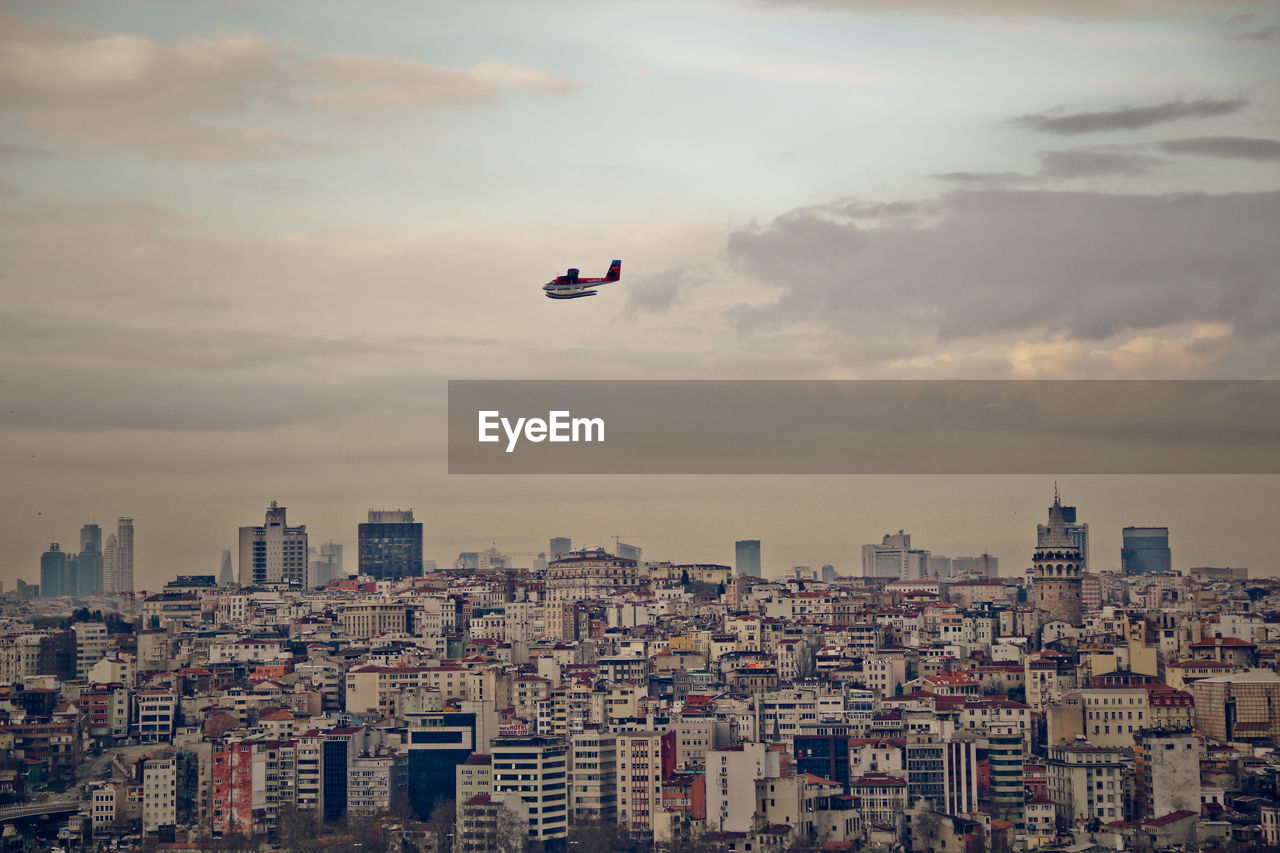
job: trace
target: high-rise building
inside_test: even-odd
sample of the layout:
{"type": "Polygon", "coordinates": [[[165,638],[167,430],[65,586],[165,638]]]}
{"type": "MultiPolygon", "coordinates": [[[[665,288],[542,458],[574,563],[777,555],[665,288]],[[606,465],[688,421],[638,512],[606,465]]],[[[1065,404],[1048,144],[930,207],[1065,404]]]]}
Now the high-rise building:
{"type": "Polygon", "coordinates": [[[762,577],[761,562],[761,540],[737,540],[735,544],[735,574],[740,575],[758,577],[762,577]]]}
{"type": "Polygon", "coordinates": [[[955,557],[951,559],[952,578],[976,575],[980,577],[998,577],[998,559],[990,554],[984,553],[978,556],[964,557],[955,557]]]}
{"type": "Polygon", "coordinates": [[[1073,626],[1082,625],[1082,579],[1080,551],[1067,532],[1065,517],[1055,488],[1055,501],[1049,512],[1049,524],[1037,527],[1037,545],[1033,555],[1034,607],[1048,612],[1050,619],[1064,621],[1073,626]]]}
{"type": "Polygon", "coordinates": [[[89,551],[101,553],[103,545],[101,527],[93,522],[82,526],[80,538],[80,552],[83,553],[89,551]]]}
{"type": "Polygon", "coordinates": [[[59,543],[54,542],[41,558],[41,579],[40,583],[41,597],[48,598],[75,594],[75,590],[67,591],[68,559],[66,552],[61,551],[59,543]]]}
{"type": "Polygon", "coordinates": [[[617,556],[626,559],[634,560],[639,563],[641,560],[642,549],[638,546],[631,545],[618,541],[616,545],[617,556]]]}
{"type": "Polygon", "coordinates": [[[306,585],[310,588],[324,587],[336,580],[345,577],[343,566],[343,545],[332,542],[321,544],[319,552],[310,549],[308,569],[309,579],[306,585]]]}
{"type": "Polygon", "coordinates": [[[358,572],[377,580],[399,580],[406,577],[417,577],[422,575],[423,524],[414,522],[412,510],[379,511],[370,509],[368,513],[368,523],[358,524],[358,572]]]}
{"type": "Polygon", "coordinates": [[[74,572],[68,574],[74,574],[75,586],[75,591],[67,593],[84,597],[102,594],[104,587],[103,555],[97,551],[83,551],[68,562],[74,562],[74,572]]]}
{"type": "Polygon", "coordinates": [[[1124,574],[1135,574],[1171,571],[1171,551],[1169,545],[1169,532],[1167,527],[1125,527],[1122,531],[1121,567],[1124,574]]]}
{"type": "Polygon", "coordinates": [[[555,560],[569,555],[572,550],[572,543],[570,537],[552,537],[549,542],[548,559],[555,560]]]}
{"type": "Polygon", "coordinates": [[[239,581],[242,586],[253,586],[265,584],[284,584],[301,587],[306,581],[308,551],[305,525],[290,527],[286,525],[286,508],[272,501],[268,507],[264,526],[247,526],[239,528],[239,581]]]}
{"type": "Polygon", "coordinates": [[[104,550],[103,583],[103,592],[110,594],[131,594],[134,589],[134,534],[133,519],[129,517],[119,517],[117,521],[117,532],[110,537],[104,550]]]}
{"type": "Polygon", "coordinates": [[[863,546],[863,572],[865,577],[890,577],[906,580],[921,580],[931,578],[930,565],[931,553],[926,550],[911,548],[911,536],[900,529],[897,534],[886,534],[879,545],[870,544],[863,546]]]}
{"type": "Polygon", "coordinates": [[[1201,803],[1200,741],[1191,728],[1171,730],[1145,728],[1134,733],[1135,785],[1135,816],[1139,818],[1158,818],[1177,811],[1197,811],[1201,803]]]}
{"type": "Polygon", "coordinates": [[[491,742],[492,770],[492,792],[496,795],[510,793],[518,795],[528,809],[528,839],[535,842],[544,842],[566,838],[568,821],[568,787],[567,778],[568,750],[564,741],[536,736],[494,738],[491,742]]]}
{"type": "Polygon", "coordinates": [[[218,578],[218,582],[220,586],[227,586],[234,582],[235,579],[231,554],[230,549],[223,549],[220,570],[218,578]]]}
{"type": "Polygon", "coordinates": [[[104,592],[108,594],[114,594],[118,592],[116,588],[116,567],[118,548],[117,533],[109,534],[103,549],[104,592]]]}

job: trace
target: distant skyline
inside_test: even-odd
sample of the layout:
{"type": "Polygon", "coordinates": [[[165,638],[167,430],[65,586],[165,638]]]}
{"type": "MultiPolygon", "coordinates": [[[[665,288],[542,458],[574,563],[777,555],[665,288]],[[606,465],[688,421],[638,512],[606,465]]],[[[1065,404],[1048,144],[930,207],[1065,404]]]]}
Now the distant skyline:
{"type": "MultiPolygon", "coordinates": [[[[415,518],[424,522],[424,557],[447,569],[460,552],[481,550],[495,544],[501,551],[546,552],[550,536],[568,535],[575,549],[601,547],[612,550],[615,535],[644,549],[644,559],[734,564],[734,543],[741,538],[760,538],[764,576],[773,578],[797,565],[834,564],[841,574],[861,575],[861,547],[901,528],[912,535],[912,545],[946,557],[977,556],[985,550],[998,558],[1002,577],[1021,577],[1036,544],[1036,525],[1045,523],[1053,485],[1042,477],[650,477],[630,478],[626,496],[607,497],[617,490],[601,487],[591,507],[575,497],[584,478],[527,478],[496,501],[485,500],[482,488],[465,500],[425,499],[413,505],[415,518]],[[664,499],[673,490],[702,498],[703,510],[664,499]]],[[[1121,529],[1126,526],[1169,526],[1174,570],[1217,564],[1249,568],[1253,576],[1277,574],[1268,501],[1276,488],[1272,477],[1070,477],[1059,482],[1065,504],[1076,504],[1081,522],[1089,523],[1091,571],[1120,570],[1121,529]]],[[[260,524],[266,503],[237,512],[216,506],[205,523],[190,523],[179,504],[156,517],[157,530],[180,523],[186,535],[180,543],[171,535],[150,536],[135,516],[137,588],[155,589],[178,574],[218,574],[225,542],[235,543],[237,526],[260,524]]],[[[290,525],[305,524],[312,548],[333,540],[354,556],[357,524],[366,519],[368,506],[357,509],[339,500],[284,502],[290,525]]],[[[72,542],[68,536],[46,540],[28,569],[6,565],[6,590],[19,576],[29,583],[38,581],[40,556],[51,541],[72,542]]],[[[39,529],[52,530],[61,523],[40,518],[39,529]]],[[[405,501],[378,504],[410,507],[405,501]]]]}
{"type": "MultiPolygon", "coordinates": [[[[15,0],[0,15],[0,289],[0,580],[33,579],[49,542],[73,543],[81,524],[135,517],[137,585],[218,570],[220,555],[274,498],[314,537],[350,545],[369,506],[413,506],[430,560],[489,545],[529,551],[552,534],[605,545],[616,531],[654,556],[732,563],[734,540],[760,537],[767,570],[828,563],[853,571],[860,545],[905,527],[922,546],[949,556],[992,551],[1008,574],[1027,565],[1050,485],[1044,478],[450,478],[444,465],[445,381],[452,378],[1280,378],[1280,7],[1227,0],[776,0],[469,2],[162,3],[15,0]],[[613,257],[624,260],[622,284],[590,300],[547,301],[538,286],[571,265],[598,275],[613,257]]],[[[1169,525],[1175,567],[1226,562],[1275,573],[1277,477],[1066,479],[1062,492],[1089,523],[1098,567],[1118,564],[1121,526],[1169,525]]]]}

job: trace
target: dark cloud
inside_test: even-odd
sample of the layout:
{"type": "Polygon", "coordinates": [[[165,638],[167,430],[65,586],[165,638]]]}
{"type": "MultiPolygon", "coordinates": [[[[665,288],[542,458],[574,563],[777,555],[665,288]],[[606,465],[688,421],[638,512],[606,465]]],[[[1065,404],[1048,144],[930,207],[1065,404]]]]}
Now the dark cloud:
{"type": "Polygon", "coordinates": [[[1162,159],[1127,149],[1111,148],[1076,148],[1065,150],[1040,152],[1041,166],[1038,176],[1053,179],[1070,179],[1086,177],[1136,175],[1146,174],[1166,163],[1162,159]]]}
{"type": "Polygon", "coordinates": [[[1011,187],[1027,183],[1032,180],[1031,176],[1025,174],[1013,172],[974,172],[960,171],[932,175],[937,179],[952,184],[969,188],[1000,188],[1011,187]]]}
{"type": "Polygon", "coordinates": [[[1244,97],[1230,98],[1203,97],[1191,100],[1178,99],[1147,106],[1125,106],[1114,109],[1090,112],[1070,112],[1063,106],[1043,112],[1019,116],[1012,121],[1015,125],[1054,135],[1075,135],[1098,132],[1141,129],[1158,124],[1187,119],[1207,118],[1230,114],[1242,109],[1249,103],[1244,97]]]}
{"type": "Polygon", "coordinates": [[[1172,154],[1186,154],[1203,156],[1255,160],[1280,160],[1280,141],[1272,139],[1241,137],[1215,136],[1217,137],[1199,137],[1171,140],[1158,144],[1160,149],[1172,154]]]}
{"type": "Polygon", "coordinates": [[[1152,329],[1178,323],[1225,322],[1246,336],[1280,332],[1280,243],[1274,240],[1274,223],[1280,215],[1280,193],[1157,196],[1043,191],[967,190],[945,195],[933,224],[910,227],[867,227],[804,209],[783,215],[767,226],[741,230],[729,237],[729,257],[742,271],[779,290],[775,304],[738,307],[730,316],[745,327],[769,328],[790,322],[814,322],[849,335],[907,335],[924,341],[1027,331],[1042,339],[1045,330],[1068,339],[1101,339],[1123,331],[1152,329]]]}
{"type": "Polygon", "coordinates": [[[1258,29],[1246,32],[1229,34],[1228,38],[1238,41],[1250,41],[1268,43],[1274,43],[1280,41],[1280,25],[1273,24],[1258,29]]]}

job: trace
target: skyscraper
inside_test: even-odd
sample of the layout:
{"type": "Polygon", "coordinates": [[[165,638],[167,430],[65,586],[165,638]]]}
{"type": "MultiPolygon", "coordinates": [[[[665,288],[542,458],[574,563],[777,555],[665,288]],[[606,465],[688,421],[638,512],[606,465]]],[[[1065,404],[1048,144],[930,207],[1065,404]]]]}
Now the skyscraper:
{"type": "Polygon", "coordinates": [[[930,568],[931,552],[921,549],[913,549],[911,545],[911,536],[900,529],[897,534],[886,534],[879,545],[871,544],[863,545],[863,572],[865,577],[892,577],[904,580],[921,580],[933,577],[930,568]]]}
{"type": "Polygon", "coordinates": [[[80,552],[92,551],[98,553],[102,553],[102,534],[100,526],[94,523],[90,523],[82,526],[80,540],[80,552]]]}
{"type": "Polygon", "coordinates": [[[80,538],[80,552],[76,559],[77,594],[81,596],[99,595],[104,591],[104,564],[102,550],[101,528],[95,523],[82,526],[80,538]]]}
{"type": "Polygon", "coordinates": [[[762,577],[761,566],[761,540],[737,540],[735,544],[735,572],[739,575],[762,577]]]}
{"type": "Polygon", "coordinates": [[[422,524],[414,522],[412,510],[379,511],[370,509],[367,523],[358,524],[358,566],[360,574],[369,576],[376,580],[397,580],[407,577],[417,577],[422,575],[422,549],[423,533],[422,524]]]}
{"type": "Polygon", "coordinates": [[[219,575],[219,585],[224,586],[230,585],[234,580],[234,576],[231,552],[229,549],[225,549],[222,553],[221,565],[219,575]]]}
{"type": "Polygon", "coordinates": [[[69,594],[74,595],[76,590],[66,591],[68,561],[66,552],[61,551],[59,543],[54,542],[41,558],[41,597],[50,598],[69,594]]]}
{"type": "Polygon", "coordinates": [[[1152,572],[1167,572],[1171,570],[1171,551],[1169,545],[1169,533],[1167,527],[1125,527],[1122,531],[1121,567],[1124,574],[1138,574],[1152,572]]]}
{"type": "Polygon", "coordinates": [[[1049,511],[1049,524],[1037,527],[1037,545],[1033,555],[1034,607],[1048,612],[1051,619],[1064,621],[1073,626],[1082,624],[1081,567],[1081,554],[1067,530],[1067,523],[1055,488],[1055,500],[1049,511]]]}
{"type": "Polygon", "coordinates": [[[572,550],[572,543],[570,537],[552,537],[549,544],[548,559],[553,560],[568,556],[572,550]]]}
{"type": "Polygon", "coordinates": [[[286,508],[272,501],[269,506],[263,526],[247,526],[239,528],[239,581],[242,586],[252,586],[264,584],[286,584],[300,587],[305,583],[308,557],[306,525],[290,527],[286,523],[286,508]]]}
{"type": "Polygon", "coordinates": [[[134,536],[133,519],[129,517],[119,517],[117,523],[117,533],[109,538],[107,548],[110,552],[110,559],[105,559],[107,555],[104,550],[104,592],[111,594],[131,594],[134,589],[134,536]]]}

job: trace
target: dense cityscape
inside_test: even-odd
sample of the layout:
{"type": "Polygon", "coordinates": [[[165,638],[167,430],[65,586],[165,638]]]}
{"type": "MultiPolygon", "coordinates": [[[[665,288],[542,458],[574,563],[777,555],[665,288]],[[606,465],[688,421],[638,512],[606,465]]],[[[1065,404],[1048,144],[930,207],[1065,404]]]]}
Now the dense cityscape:
{"type": "Polygon", "coordinates": [[[55,542],[40,559],[40,584],[20,582],[3,597],[0,797],[5,849],[518,851],[574,849],[824,851],[1235,850],[1280,843],[1280,600],[1280,583],[1229,566],[1174,569],[1167,528],[1125,527],[1118,563],[1089,551],[1089,524],[1054,491],[1046,521],[1028,533],[1027,570],[1002,576],[993,556],[944,557],[917,546],[905,530],[863,547],[861,567],[771,567],[759,540],[737,541],[735,565],[647,561],[633,545],[578,549],[561,537],[536,554],[469,551],[445,569],[423,558],[423,526],[409,510],[373,510],[359,527],[355,567],[335,542],[315,546],[273,501],[262,524],[240,527],[238,555],[225,551],[218,574],[178,576],[158,590],[133,589],[134,519],[122,517],[105,540],[98,524],[84,525],[75,554],[55,542]]]}

